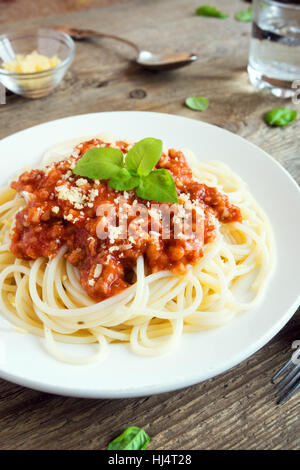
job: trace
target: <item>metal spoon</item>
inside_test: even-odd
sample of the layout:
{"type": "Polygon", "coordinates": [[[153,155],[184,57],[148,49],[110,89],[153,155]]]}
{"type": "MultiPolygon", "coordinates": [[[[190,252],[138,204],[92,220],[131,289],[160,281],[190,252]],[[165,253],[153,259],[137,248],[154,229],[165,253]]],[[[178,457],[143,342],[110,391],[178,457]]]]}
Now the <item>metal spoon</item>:
{"type": "Polygon", "coordinates": [[[175,52],[168,54],[154,54],[148,51],[142,50],[134,43],[124,38],[110,34],[103,33],[92,30],[88,30],[76,28],[67,25],[54,28],[65,33],[66,33],[76,40],[81,40],[97,36],[98,37],[104,37],[114,39],[125,43],[135,49],[137,54],[135,62],[147,69],[154,70],[169,70],[183,67],[190,64],[198,58],[195,54],[184,52],[175,52]]]}

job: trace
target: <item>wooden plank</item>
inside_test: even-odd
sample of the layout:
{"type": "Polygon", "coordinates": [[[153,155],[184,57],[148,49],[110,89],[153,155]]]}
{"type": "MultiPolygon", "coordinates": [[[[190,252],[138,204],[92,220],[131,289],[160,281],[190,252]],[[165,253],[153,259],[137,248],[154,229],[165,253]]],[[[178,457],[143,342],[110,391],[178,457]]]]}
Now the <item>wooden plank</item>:
{"type": "Polygon", "coordinates": [[[0,24],[12,23],[12,22],[20,20],[20,17],[24,21],[30,18],[49,16],[55,14],[67,13],[73,11],[79,11],[79,10],[105,6],[117,3],[126,3],[132,0],[54,0],[47,0],[46,2],[42,0],[0,0],[0,24]]]}
{"type": "MultiPolygon", "coordinates": [[[[214,4],[222,10],[231,13],[231,18],[224,20],[196,17],[193,12],[196,4],[193,0],[154,0],[147,2],[137,0],[124,5],[117,5],[27,21],[26,27],[48,26],[65,23],[117,33],[133,40],[151,50],[191,50],[199,55],[199,61],[192,66],[178,71],[161,74],[144,71],[127,59],[134,56],[126,46],[106,40],[94,40],[77,44],[76,60],[60,87],[50,97],[32,101],[13,95],[7,96],[7,104],[0,107],[0,138],[30,126],[62,117],[89,112],[120,110],[140,110],[173,113],[205,121],[223,127],[248,139],[270,153],[287,168],[296,179],[300,182],[299,147],[300,120],[284,129],[272,129],[263,124],[262,115],[271,108],[286,104],[298,110],[299,105],[256,92],[249,83],[246,70],[250,25],[235,22],[232,14],[245,6],[239,1],[214,0],[214,4]],[[197,94],[207,96],[212,103],[206,113],[195,113],[184,106],[184,97],[197,94]]],[[[230,371],[204,383],[175,392],[143,398],[123,400],[87,400],[54,396],[26,389],[0,380],[0,449],[103,449],[111,439],[132,423],[144,427],[152,437],[150,449],[295,449],[300,446],[299,411],[299,394],[282,406],[276,406],[270,377],[291,355],[291,342],[300,337],[300,311],[266,347],[230,371]]],[[[6,30],[21,28],[21,24],[8,24],[6,30]]]]}

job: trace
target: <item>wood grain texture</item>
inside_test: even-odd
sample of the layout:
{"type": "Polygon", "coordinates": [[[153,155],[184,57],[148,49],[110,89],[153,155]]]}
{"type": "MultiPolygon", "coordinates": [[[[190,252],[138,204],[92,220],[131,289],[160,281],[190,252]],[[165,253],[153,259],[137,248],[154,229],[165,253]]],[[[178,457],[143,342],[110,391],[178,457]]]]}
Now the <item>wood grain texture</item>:
{"type": "MultiPolygon", "coordinates": [[[[228,20],[196,17],[193,12],[199,1],[187,0],[139,0],[124,4],[31,20],[25,23],[26,27],[48,26],[67,23],[80,27],[88,27],[117,32],[153,51],[168,50],[191,50],[199,55],[199,61],[186,69],[162,74],[147,72],[127,60],[133,56],[131,50],[117,43],[99,39],[77,44],[76,60],[63,82],[51,96],[43,99],[30,101],[15,95],[7,95],[7,104],[0,107],[0,138],[30,126],[62,117],[89,112],[120,110],[134,110],[155,111],[182,115],[221,126],[246,138],[270,153],[300,182],[300,120],[284,129],[271,129],[263,123],[262,116],[269,108],[287,105],[299,110],[297,105],[255,91],[249,83],[246,70],[250,25],[235,22],[232,14],[246,5],[240,1],[215,0],[213,4],[232,15],[228,20]],[[196,113],[184,107],[184,97],[199,94],[209,98],[212,106],[204,113],[196,113]]],[[[58,397],[26,389],[0,380],[0,449],[104,449],[108,442],[129,425],[143,426],[152,437],[150,449],[296,449],[300,447],[299,394],[282,406],[276,406],[270,377],[291,356],[291,341],[300,338],[299,311],[285,328],[266,346],[249,359],[228,372],[206,382],[175,392],[143,398],[122,400],[92,400],[58,397]]],[[[24,26],[18,23],[5,25],[7,32],[24,26]]]]}
{"type": "Polygon", "coordinates": [[[21,17],[23,21],[32,18],[44,16],[48,16],[59,13],[63,13],[97,7],[101,7],[117,3],[127,3],[132,0],[0,0],[0,24],[10,23],[15,21],[19,21],[21,17]]]}

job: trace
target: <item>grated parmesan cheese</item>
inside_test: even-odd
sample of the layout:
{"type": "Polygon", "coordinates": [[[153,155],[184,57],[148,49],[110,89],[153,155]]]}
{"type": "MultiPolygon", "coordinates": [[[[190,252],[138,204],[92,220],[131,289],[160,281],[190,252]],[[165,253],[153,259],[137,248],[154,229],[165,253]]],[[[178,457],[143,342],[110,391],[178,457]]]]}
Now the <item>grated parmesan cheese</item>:
{"type": "Polygon", "coordinates": [[[6,70],[10,72],[19,73],[32,73],[47,70],[52,68],[59,64],[61,61],[55,54],[51,57],[41,54],[34,50],[32,53],[25,55],[16,55],[15,59],[11,61],[4,62],[1,66],[6,70]]]}
{"type": "Polygon", "coordinates": [[[76,184],[78,187],[86,185],[88,182],[87,180],[83,178],[79,178],[76,182],[76,184]]]}
{"type": "Polygon", "coordinates": [[[68,186],[64,185],[60,185],[55,188],[59,199],[61,199],[67,201],[73,205],[77,210],[83,209],[84,205],[84,203],[87,199],[87,198],[82,192],[79,188],[73,187],[69,188],[68,186]]]}
{"type": "MultiPolygon", "coordinates": [[[[109,233],[108,234],[109,236],[109,240],[112,245],[118,237],[122,232],[122,227],[117,227],[110,225],[108,228],[109,233]]],[[[104,217],[103,218],[104,220],[104,217]]]]}
{"type": "Polygon", "coordinates": [[[94,278],[96,278],[100,277],[100,276],[102,272],[103,268],[102,264],[97,264],[94,271],[94,278]]]}

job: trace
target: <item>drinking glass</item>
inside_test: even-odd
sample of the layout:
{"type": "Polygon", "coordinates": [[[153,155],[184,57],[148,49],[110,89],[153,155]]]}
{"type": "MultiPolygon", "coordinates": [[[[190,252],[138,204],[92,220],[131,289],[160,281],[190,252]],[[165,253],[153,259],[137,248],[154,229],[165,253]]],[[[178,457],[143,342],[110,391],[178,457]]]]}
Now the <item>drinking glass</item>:
{"type": "Polygon", "coordinates": [[[300,0],[290,0],[286,1],[280,0],[253,0],[253,18],[251,39],[249,56],[248,71],[251,83],[258,89],[269,89],[275,96],[286,98],[294,96],[296,87],[300,82],[300,0]]]}

